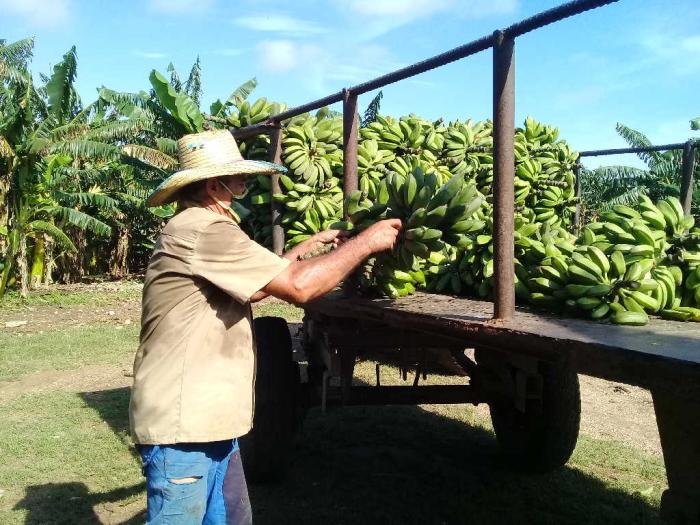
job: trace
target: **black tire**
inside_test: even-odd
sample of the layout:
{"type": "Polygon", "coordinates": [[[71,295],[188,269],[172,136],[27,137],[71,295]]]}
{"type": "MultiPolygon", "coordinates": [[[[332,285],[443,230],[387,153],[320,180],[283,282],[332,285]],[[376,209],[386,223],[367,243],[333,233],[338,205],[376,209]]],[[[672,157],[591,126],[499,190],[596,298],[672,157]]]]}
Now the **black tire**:
{"type": "Polygon", "coordinates": [[[257,352],[257,363],[253,428],[249,433],[239,439],[244,470],[248,480],[256,482],[275,481],[280,479],[286,471],[291,453],[297,424],[300,381],[299,368],[292,358],[292,342],[286,320],[279,317],[261,317],[254,320],[254,330],[257,352]]]}
{"type": "MultiPolygon", "coordinates": [[[[562,466],[568,461],[575,448],[579,432],[581,404],[578,376],[572,368],[563,364],[540,362],[539,371],[543,378],[542,400],[528,400],[524,413],[515,408],[513,400],[505,399],[494,400],[489,405],[494,430],[500,447],[510,463],[519,469],[531,472],[546,472],[562,466]]],[[[479,359],[480,352],[475,356],[479,359]]]]}

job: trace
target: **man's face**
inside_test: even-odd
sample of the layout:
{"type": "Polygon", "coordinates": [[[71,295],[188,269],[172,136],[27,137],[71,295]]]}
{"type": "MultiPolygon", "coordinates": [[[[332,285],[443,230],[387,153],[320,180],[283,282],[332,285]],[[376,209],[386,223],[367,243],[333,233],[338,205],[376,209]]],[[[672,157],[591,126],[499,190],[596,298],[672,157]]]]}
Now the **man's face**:
{"type": "Polygon", "coordinates": [[[216,199],[228,205],[233,200],[234,196],[236,197],[245,195],[246,189],[246,180],[248,176],[244,175],[234,175],[211,179],[207,185],[209,194],[216,199]]]}
{"type": "Polygon", "coordinates": [[[240,196],[244,195],[246,191],[246,180],[250,177],[246,175],[236,175],[234,176],[223,177],[219,180],[230,190],[233,195],[240,196]]]}

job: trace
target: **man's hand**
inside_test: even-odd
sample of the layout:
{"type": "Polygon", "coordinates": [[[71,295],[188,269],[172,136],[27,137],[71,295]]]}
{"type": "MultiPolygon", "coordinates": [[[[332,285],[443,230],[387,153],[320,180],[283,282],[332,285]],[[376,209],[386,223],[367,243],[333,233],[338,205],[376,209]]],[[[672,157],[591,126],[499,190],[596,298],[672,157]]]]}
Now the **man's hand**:
{"type": "Polygon", "coordinates": [[[312,236],[309,240],[314,242],[320,245],[324,245],[328,244],[333,243],[335,249],[336,248],[344,243],[349,237],[348,232],[340,230],[335,230],[331,229],[329,230],[321,231],[312,236]]]}
{"type": "Polygon", "coordinates": [[[385,251],[393,248],[399,233],[402,228],[402,222],[398,219],[385,219],[374,224],[361,233],[358,238],[366,242],[372,253],[385,251]]]}

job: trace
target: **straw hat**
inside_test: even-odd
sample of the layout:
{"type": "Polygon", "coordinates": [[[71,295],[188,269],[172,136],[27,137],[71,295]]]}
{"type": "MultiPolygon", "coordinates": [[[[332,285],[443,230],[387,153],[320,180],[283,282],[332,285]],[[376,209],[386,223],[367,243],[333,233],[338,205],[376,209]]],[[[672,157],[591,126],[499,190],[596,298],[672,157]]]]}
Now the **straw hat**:
{"type": "Polygon", "coordinates": [[[177,192],[189,184],[205,179],[231,175],[270,175],[275,172],[287,172],[286,168],[280,165],[263,161],[245,160],[241,155],[235,140],[229,130],[215,130],[182,136],[177,142],[179,159],[181,170],[166,178],[145,201],[150,208],[178,200],[177,192]]]}

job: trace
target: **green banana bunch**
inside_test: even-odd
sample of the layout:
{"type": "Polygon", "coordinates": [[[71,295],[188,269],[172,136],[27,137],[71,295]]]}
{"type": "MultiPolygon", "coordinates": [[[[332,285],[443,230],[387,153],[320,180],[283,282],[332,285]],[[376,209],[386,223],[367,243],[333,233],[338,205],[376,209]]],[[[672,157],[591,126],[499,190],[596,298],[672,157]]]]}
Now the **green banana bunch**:
{"type": "Polygon", "coordinates": [[[360,134],[363,139],[372,139],[376,140],[380,148],[386,150],[394,152],[398,155],[411,154],[419,155],[424,150],[430,150],[437,154],[441,151],[443,142],[442,134],[437,131],[431,123],[412,115],[395,119],[378,115],[376,120],[360,130],[360,134]]]}
{"type": "Polygon", "coordinates": [[[323,184],[326,180],[333,178],[335,172],[342,170],[342,150],[338,145],[342,137],[342,120],[338,118],[320,120],[313,118],[308,118],[299,124],[289,124],[285,129],[282,144],[283,151],[282,158],[284,164],[288,167],[293,178],[312,187],[323,184]]]}
{"type": "Polygon", "coordinates": [[[288,109],[286,105],[274,102],[269,102],[266,98],[262,97],[251,103],[246,100],[239,104],[236,111],[232,112],[227,118],[228,123],[235,128],[241,128],[260,123],[266,120],[270,117],[288,109]]]}
{"type": "Polygon", "coordinates": [[[492,154],[493,143],[491,134],[493,129],[488,120],[474,123],[470,119],[462,123],[458,122],[448,128],[445,134],[443,156],[446,160],[451,172],[455,174],[461,174],[468,178],[473,178],[475,173],[479,170],[482,164],[486,163],[492,165],[493,161],[492,154]]]}

